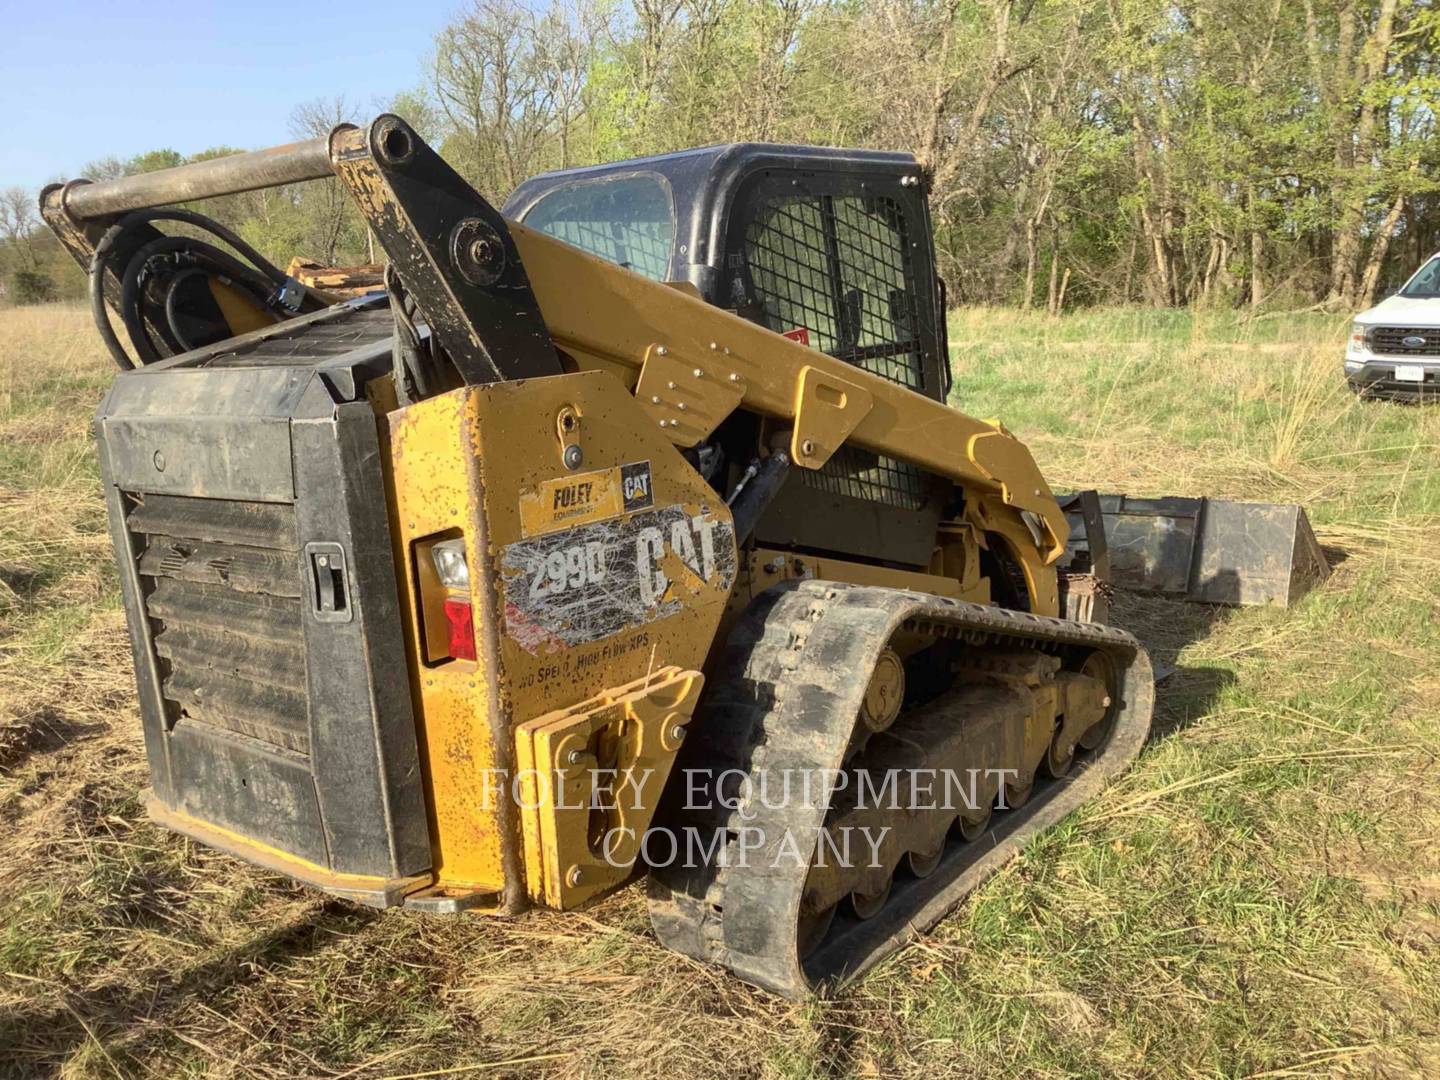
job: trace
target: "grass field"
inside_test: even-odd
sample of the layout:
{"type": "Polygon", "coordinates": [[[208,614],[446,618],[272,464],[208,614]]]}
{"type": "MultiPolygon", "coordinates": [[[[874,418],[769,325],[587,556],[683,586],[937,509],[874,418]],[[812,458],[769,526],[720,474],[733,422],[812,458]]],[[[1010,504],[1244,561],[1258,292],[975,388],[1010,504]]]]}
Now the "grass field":
{"type": "Polygon", "coordinates": [[[322,1077],[526,1076],[1105,1075],[1201,1076],[1440,1075],[1440,410],[1356,401],[1340,380],[1345,321],[1308,315],[1251,322],[1164,312],[1102,312],[1053,321],[1009,311],[968,311],[954,317],[955,403],[1024,436],[1057,488],[1083,484],[1140,494],[1201,494],[1305,503],[1336,572],[1295,610],[1216,610],[1128,600],[1116,615],[1178,672],[1161,685],[1154,738],[1130,774],[1035,844],[923,940],[835,999],[789,1005],[660,949],[649,933],[642,895],[632,887],[583,915],[534,914],[508,923],[377,914],[323,898],[150,826],[137,803],[145,772],[126,644],[87,424],[111,373],[83,311],[59,306],[0,313],[0,1075],[322,1077]]]}

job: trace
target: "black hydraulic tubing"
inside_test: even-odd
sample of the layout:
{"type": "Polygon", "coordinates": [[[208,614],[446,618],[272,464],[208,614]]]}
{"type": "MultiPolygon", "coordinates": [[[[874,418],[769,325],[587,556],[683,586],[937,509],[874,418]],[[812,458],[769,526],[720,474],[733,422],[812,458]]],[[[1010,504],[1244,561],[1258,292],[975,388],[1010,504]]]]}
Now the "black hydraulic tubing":
{"type": "Polygon", "coordinates": [[[211,277],[241,287],[235,289],[236,295],[249,303],[257,311],[266,311],[265,298],[248,288],[215,266],[191,266],[172,277],[166,288],[166,324],[183,353],[188,353],[194,347],[180,329],[180,312],[176,310],[176,298],[180,293],[180,282],[187,281],[197,275],[203,275],[207,282],[211,277]]]}
{"type": "MultiPolygon", "coordinates": [[[[226,226],[199,213],[177,208],[142,211],[126,215],[107,230],[96,248],[95,258],[108,258],[110,251],[120,235],[139,224],[160,220],[178,221],[203,229],[222,240],[255,266],[266,277],[279,284],[286,280],[286,275],[259,252],[226,226]]],[[[94,259],[92,259],[92,275],[94,272],[94,259]]]]}
{"type": "MultiPolygon", "coordinates": [[[[205,276],[207,280],[218,277],[222,282],[240,285],[231,278],[213,267],[195,266],[175,275],[167,286],[164,305],[166,321],[172,335],[182,350],[187,352],[197,347],[186,339],[178,324],[178,312],[175,307],[179,284],[195,275],[205,276]]],[[[263,312],[269,310],[263,298],[249,288],[242,287],[235,289],[236,295],[248,302],[258,311],[263,312]]]]}
{"type": "Polygon", "coordinates": [[[776,450],[749,470],[728,500],[733,518],[737,545],[743,545],[758,524],[761,518],[783,486],[790,472],[791,459],[785,450],[776,450]]]}
{"type": "Polygon", "coordinates": [[[161,236],[139,248],[128,262],[121,281],[120,313],[142,363],[150,363],[160,358],[144,325],[144,317],[140,307],[140,280],[145,263],[156,256],[172,252],[183,252],[211,264],[232,278],[237,285],[262,293],[269,289],[269,283],[258,273],[219,249],[193,238],[178,236],[161,236]]]}
{"type": "Polygon", "coordinates": [[[136,366],[115,334],[106,308],[103,285],[103,275],[108,253],[103,254],[98,247],[91,263],[89,287],[89,298],[92,317],[103,341],[117,366],[123,371],[131,370],[136,366]]]}
{"type": "Polygon", "coordinates": [[[176,309],[176,300],[179,293],[179,286],[184,282],[197,276],[210,277],[206,269],[196,266],[182,271],[173,276],[166,288],[164,307],[165,320],[176,343],[182,351],[189,351],[194,347],[185,336],[178,323],[178,313],[176,309]]]}
{"type": "MultiPolygon", "coordinates": [[[[92,315],[101,336],[120,370],[130,370],[134,365],[114,332],[105,309],[104,290],[104,272],[113,256],[118,239],[131,228],[157,220],[179,221],[205,230],[223,241],[255,265],[261,275],[277,286],[286,280],[286,276],[255,249],[227,227],[201,214],[178,208],[144,210],[128,214],[109,228],[97,245],[90,265],[89,296],[92,315]]],[[[240,279],[253,276],[254,272],[232,259],[233,264],[241,269],[240,279]]],[[[207,244],[208,249],[220,255],[225,254],[207,244]]],[[[126,319],[127,331],[131,320],[126,319]]]]}

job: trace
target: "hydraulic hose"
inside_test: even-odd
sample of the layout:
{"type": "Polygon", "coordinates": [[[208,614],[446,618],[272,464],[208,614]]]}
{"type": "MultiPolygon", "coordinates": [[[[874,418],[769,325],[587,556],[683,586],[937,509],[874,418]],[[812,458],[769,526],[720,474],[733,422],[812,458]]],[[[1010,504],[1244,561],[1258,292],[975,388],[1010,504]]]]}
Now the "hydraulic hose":
{"type": "Polygon", "coordinates": [[[186,338],[179,325],[176,303],[179,292],[179,287],[183,282],[198,277],[209,277],[201,267],[191,267],[174,274],[166,288],[164,304],[165,324],[171,335],[182,351],[188,351],[194,347],[186,338]]]}
{"type": "MultiPolygon", "coordinates": [[[[121,278],[120,313],[142,364],[148,364],[162,358],[147,328],[141,302],[146,270],[153,261],[164,256],[174,257],[178,269],[188,268],[186,264],[205,271],[209,276],[227,276],[244,291],[252,292],[262,301],[276,289],[270,282],[232,256],[205,242],[182,236],[161,236],[138,249],[128,262],[121,278]]],[[[166,342],[166,356],[180,351],[178,342],[166,342]]],[[[163,327],[162,338],[168,333],[168,327],[163,327]]]]}
{"type": "Polygon", "coordinates": [[[186,350],[187,342],[175,319],[175,290],[181,275],[188,278],[192,269],[213,277],[223,277],[239,287],[240,293],[263,309],[286,313],[275,301],[287,276],[230,229],[204,215],[177,208],[142,210],[124,216],[107,230],[97,246],[90,265],[89,296],[92,315],[101,336],[118,367],[126,371],[134,366],[111,326],[105,303],[104,277],[119,248],[119,242],[129,231],[157,220],[177,221],[194,226],[216,237],[248,261],[249,265],[213,245],[191,237],[163,236],[144,245],[132,255],[119,279],[121,287],[119,313],[142,364],[170,355],[186,350]],[[163,341],[159,350],[146,327],[141,284],[145,268],[154,257],[169,254],[181,270],[166,290],[163,321],[156,320],[163,341]]]}
{"type": "Polygon", "coordinates": [[[422,340],[415,322],[419,312],[413,299],[405,289],[393,264],[387,264],[383,275],[394,322],[393,370],[396,389],[402,405],[425,398],[438,391],[441,378],[439,361],[436,355],[433,335],[422,340]]]}
{"type": "MultiPolygon", "coordinates": [[[[179,287],[187,280],[197,277],[209,278],[213,275],[210,269],[196,266],[185,269],[173,275],[166,286],[164,303],[165,325],[182,352],[191,350],[199,346],[188,340],[180,326],[177,301],[180,294],[179,287]]],[[[236,295],[249,303],[259,312],[270,310],[265,303],[265,297],[258,295],[247,289],[236,289],[236,295]]],[[[237,284],[230,276],[220,275],[217,279],[226,284],[237,284]]]]}

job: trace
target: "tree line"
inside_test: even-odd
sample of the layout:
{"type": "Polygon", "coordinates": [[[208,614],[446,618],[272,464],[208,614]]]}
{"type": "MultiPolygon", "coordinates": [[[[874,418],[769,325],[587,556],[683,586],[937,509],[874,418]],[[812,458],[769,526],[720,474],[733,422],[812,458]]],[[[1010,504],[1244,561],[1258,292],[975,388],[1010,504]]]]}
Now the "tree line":
{"type": "MultiPolygon", "coordinates": [[[[471,0],[440,29],[414,88],[385,104],[408,118],[477,189],[496,202],[534,172],[721,142],[751,140],[911,150],[928,170],[941,272],[953,301],[1060,308],[1094,304],[1357,309],[1400,280],[1436,247],[1440,9],[1433,0],[568,0],[541,6],[514,0],[471,0]]],[[[205,207],[280,264],[296,253],[327,263],[363,262],[371,256],[363,223],[335,181],[228,197],[205,207]]],[[[9,188],[0,199],[0,280],[65,296],[80,290],[80,279],[34,220],[35,193],[9,188]]],[[[340,97],[297,107],[290,127],[297,138],[320,133],[360,111],[340,97]]],[[[95,162],[83,174],[100,178],[180,163],[179,154],[161,150],[132,160],[95,162]]]]}

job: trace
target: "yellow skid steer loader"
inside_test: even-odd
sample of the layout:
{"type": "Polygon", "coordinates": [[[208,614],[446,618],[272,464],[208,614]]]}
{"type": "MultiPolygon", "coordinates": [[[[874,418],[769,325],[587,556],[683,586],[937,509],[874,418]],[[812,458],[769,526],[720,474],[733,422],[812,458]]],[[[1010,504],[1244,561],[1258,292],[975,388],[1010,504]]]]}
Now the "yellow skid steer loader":
{"type": "Polygon", "coordinates": [[[535,904],[571,910],[646,874],[654,929],[663,943],[786,996],[859,973],[937,919],[1034,835],[1091,796],[1141,749],[1152,713],[1152,667],[1133,636],[1091,618],[1105,509],[1089,499],[1087,563],[1061,572],[1072,527],[1025,446],[1002,427],[949,408],[944,292],[934,270],[925,176],[908,154],[754,145],[723,146],[533,178],[497,213],[398,116],[320,139],[107,182],[54,185],[41,195],[44,218],[90,275],[95,322],[122,371],[99,410],[96,432],[138,683],[155,821],[320,889],[378,907],[513,915],[535,904]],[[178,203],[319,178],[337,178],[359,206],[388,260],[383,291],[338,302],[287,277],[226,227],[178,203]]]}

